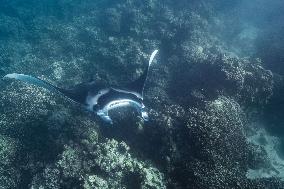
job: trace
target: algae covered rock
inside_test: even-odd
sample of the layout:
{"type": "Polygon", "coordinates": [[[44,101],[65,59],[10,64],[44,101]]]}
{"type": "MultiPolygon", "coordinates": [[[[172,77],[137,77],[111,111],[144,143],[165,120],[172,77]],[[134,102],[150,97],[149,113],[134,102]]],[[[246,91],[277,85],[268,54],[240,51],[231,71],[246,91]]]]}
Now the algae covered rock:
{"type": "Polygon", "coordinates": [[[153,167],[148,163],[142,162],[135,158],[130,154],[130,150],[128,146],[124,143],[119,143],[114,140],[110,140],[105,143],[98,145],[92,155],[94,155],[94,163],[104,174],[109,175],[105,178],[109,184],[111,188],[115,187],[124,186],[127,188],[166,188],[164,176],[157,168],[153,167]]]}
{"type": "Polygon", "coordinates": [[[20,174],[19,167],[15,166],[18,164],[17,162],[20,149],[19,146],[19,141],[16,140],[12,138],[4,136],[5,135],[0,135],[0,184],[0,188],[15,188],[19,187],[20,181],[20,174]]]}
{"type": "Polygon", "coordinates": [[[152,164],[142,162],[132,156],[129,152],[129,147],[124,143],[120,143],[114,140],[110,140],[105,143],[97,144],[93,144],[93,151],[89,152],[83,151],[77,147],[66,146],[66,147],[56,164],[45,168],[41,174],[33,178],[32,188],[40,186],[48,188],[58,188],[62,187],[71,188],[75,187],[84,188],[123,188],[166,188],[166,184],[164,179],[164,175],[156,168],[151,165],[152,164]]]}
{"type": "MultiPolygon", "coordinates": [[[[218,56],[208,53],[206,59],[199,62],[196,62],[189,65],[185,64],[188,69],[184,72],[182,70],[178,69],[179,74],[175,74],[173,78],[176,87],[179,87],[179,95],[176,95],[175,99],[178,103],[189,104],[195,99],[200,97],[210,99],[216,99],[220,95],[231,96],[241,104],[251,105],[256,104],[260,105],[267,103],[273,93],[273,84],[274,84],[272,72],[263,68],[258,60],[254,60],[242,59],[240,58],[223,55],[218,56]]],[[[171,65],[176,67],[179,65],[171,65]]]]}
{"type": "Polygon", "coordinates": [[[95,175],[88,175],[90,176],[86,176],[88,177],[85,181],[85,182],[83,186],[85,189],[100,188],[105,189],[109,188],[108,184],[107,184],[106,180],[103,179],[95,175]]]}
{"type": "Polygon", "coordinates": [[[0,81],[0,184],[0,188],[87,188],[174,188],[178,189],[189,188],[203,189],[240,188],[283,188],[283,182],[278,178],[248,178],[248,171],[261,169],[266,170],[273,168],[271,159],[266,149],[267,145],[260,145],[249,138],[260,131],[249,123],[253,122],[252,114],[261,115],[264,106],[268,125],[266,129],[275,130],[279,139],[283,138],[283,115],[281,105],[283,98],[282,57],[280,52],[283,48],[281,30],[273,38],[259,41],[257,55],[246,58],[240,56],[229,43],[242,38],[237,44],[245,43],[243,51],[254,48],[253,40],[258,36],[246,36],[248,27],[240,28],[229,13],[240,3],[230,3],[223,1],[152,0],[142,1],[133,0],[123,1],[106,0],[102,1],[50,0],[23,2],[19,0],[10,1],[4,0],[0,5],[0,76],[15,72],[30,74],[55,84],[60,87],[68,88],[82,82],[93,80],[104,83],[125,84],[138,78],[146,67],[150,52],[154,49],[159,49],[158,61],[151,67],[145,90],[145,104],[149,111],[150,121],[144,123],[135,118],[135,114],[119,116],[121,119],[112,126],[106,125],[94,115],[87,112],[81,107],[56,94],[52,94],[46,90],[15,81],[0,81]],[[226,16],[231,20],[227,22],[223,21],[226,16]],[[269,43],[269,49],[263,48],[269,43]],[[273,70],[266,70],[263,65],[273,70]]]}
{"type": "Polygon", "coordinates": [[[173,129],[172,146],[175,146],[175,153],[170,154],[170,165],[172,169],[169,174],[176,180],[172,182],[172,187],[183,188],[203,188],[209,186],[214,188],[218,188],[234,186],[239,182],[243,182],[245,179],[245,171],[248,166],[248,153],[250,152],[244,133],[244,126],[245,122],[242,111],[237,103],[233,100],[221,96],[217,99],[209,102],[202,108],[192,108],[188,109],[187,116],[186,125],[173,129]],[[179,177],[175,175],[184,175],[184,177],[179,177]]]}

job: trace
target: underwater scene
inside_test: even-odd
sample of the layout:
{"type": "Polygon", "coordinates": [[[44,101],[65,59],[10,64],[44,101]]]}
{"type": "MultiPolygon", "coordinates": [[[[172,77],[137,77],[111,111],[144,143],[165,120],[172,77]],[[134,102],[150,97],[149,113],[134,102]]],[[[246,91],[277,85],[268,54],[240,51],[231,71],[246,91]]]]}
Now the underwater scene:
{"type": "Polygon", "coordinates": [[[0,189],[284,189],[284,0],[88,0],[1,0],[0,7],[0,189]]]}

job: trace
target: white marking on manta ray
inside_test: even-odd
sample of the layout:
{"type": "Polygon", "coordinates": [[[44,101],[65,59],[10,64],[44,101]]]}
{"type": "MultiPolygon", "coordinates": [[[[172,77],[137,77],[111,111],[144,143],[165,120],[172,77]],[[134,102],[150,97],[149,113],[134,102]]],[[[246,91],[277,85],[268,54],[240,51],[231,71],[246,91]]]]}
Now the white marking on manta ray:
{"type": "Polygon", "coordinates": [[[151,65],[154,59],[154,58],[158,52],[158,50],[155,50],[151,55],[151,56],[149,60],[149,67],[151,65]]]}
{"type": "Polygon", "coordinates": [[[148,113],[144,110],[145,106],[143,103],[140,103],[136,101],[128,99],[122,99],[118,100],[114,100],[110,102],[101,109],[96,112],[98,116],[99,116],[105,121],[111,124],[113,123],[111,118],[109,117],[108,113],[109,111],[120,107],[131,106],[135,108],[138,112],[142,112],[141,113],[142,118],[146,121],[148,121],[148,113]]]}
{"type": "Polygon", "coordinates": [[[121,107],[128,106],[132,106],[139,110],[144,106],[140,103],[139,103],[136,101],[129,99],[121,99],[119,100],[114,100],[110,102],[106,105],[105,106],[103,109],[107,111],[115,109],[121,107]]]}
{"type": "Polygon", "coordinates": [[[95,96],[88,94],[87,98],[86,99],[87,109],[91,111],[93,111],[93,106],[97,105],[98,101],[98,99],[102,96],[106,94],[111,90],[109,89],[103,89],[99,91],[95,96]]]}

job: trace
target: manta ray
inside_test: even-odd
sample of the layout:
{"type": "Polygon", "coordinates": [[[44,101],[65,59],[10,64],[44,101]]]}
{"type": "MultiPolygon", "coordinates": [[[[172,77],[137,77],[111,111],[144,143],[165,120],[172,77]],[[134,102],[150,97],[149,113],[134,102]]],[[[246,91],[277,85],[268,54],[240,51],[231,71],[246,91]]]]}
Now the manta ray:
{"type": "Polygon", "coordinates": [[[155,50],[151,55],[148,64],[148,66],[140,77],[132,82],[124,86],[113,86],[106,84],[99,84],[94,81],[86,82],[78,84],[73,87],[66,89],[58,87],[41,79],[29,75],[14,73],[5,75],[4,78],[10,78],[15,79],[29,83],[38,86],[42,87],[50,91],[55,92],[62,94],[73,101],[82,105],[89,111],[97,115],[104,121],[113,125],[113,121],[109,115],[109,111],[116,109],[120,107],[130,106],[135,108],[138,112],[144,121],[148,121],[149,117],[144,105],[143,100],[143,93],[146,80],[148,75],[149,69],[158,51],[159,50],[155,50]]]}

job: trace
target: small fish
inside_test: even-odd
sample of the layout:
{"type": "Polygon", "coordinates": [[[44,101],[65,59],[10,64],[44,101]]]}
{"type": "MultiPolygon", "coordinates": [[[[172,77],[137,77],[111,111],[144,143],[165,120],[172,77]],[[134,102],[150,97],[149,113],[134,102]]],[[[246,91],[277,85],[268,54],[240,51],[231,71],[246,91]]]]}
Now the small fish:
{"type": "Polygon", "coordinates": [[[119,107],[132,106],[137,110],[144,121],[148,121],[149,117],[147,112],[143,103],[143,94],[145,83],[147,79],[149,69],[158,51],[159,50],[155,50],[151,55],[149,61],[147,69],[143,73],[138,79],[131,83],[125,86],[114,86],[97,84],[95,81],[85,83],[81,83],[69,89],[65,89],[57,87],[47,82],[37,78],[27,75],[14,73],[5,75],[4,78],[11,78],[19,80],[35,85],[39,86],[54,92],[59,92],[73,101],[83,105],[87,110],[93,112],[97,115],[103,120],[108,123],[113,124],[113,122],[109,115],[109,111],[115,109],[119,107]]]}

